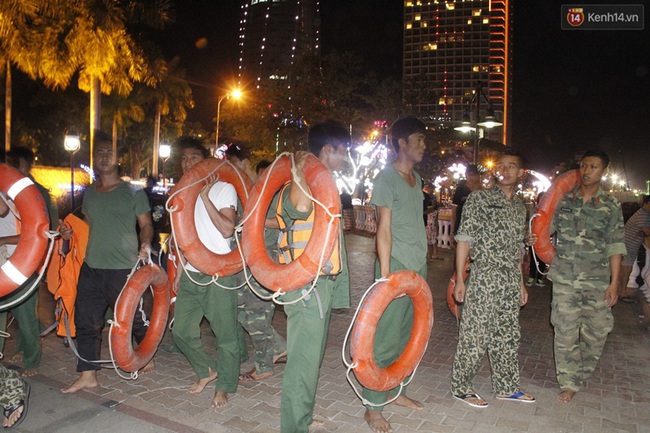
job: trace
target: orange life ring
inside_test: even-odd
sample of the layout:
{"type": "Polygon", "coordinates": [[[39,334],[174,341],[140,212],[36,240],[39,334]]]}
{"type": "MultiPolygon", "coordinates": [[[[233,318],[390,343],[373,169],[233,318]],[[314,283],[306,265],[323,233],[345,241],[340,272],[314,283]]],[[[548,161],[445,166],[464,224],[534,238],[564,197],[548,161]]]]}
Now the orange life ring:
{"type": "Polygon", "coordinates": [[[239,199],[244,208],[247,202],[252,183],[246,174],[227,161],[209,158],[195,165],[186,173],[182,177],[172,190],[169,204],[175,239],[181,251],[189,263],[205,275],[231,276],[244,269],[238,247],[226,254],[218,254],[211,251],[202,243],[198,236],[195,223],[194,210],[200,191],[207,183],[211,174],[220,180],[232,184],[235,188],[239,199]],[[207,178],[204,182],[200,181],[207,178]]]}
{"type": "MultiPolygon", "coordinates": [[[[321,206],[315,204],[314,223],[311,235],[303,253],[289,264],[278,264],[269,257],[264,241],[264,227],[267,211],[274,196],[291,178],[291,159],[286,154],[275,161],[272,171],[268,168],[254,186],[249,197],[249,205],[245,210],[242,243],[246,262],[257,281],[267,288],[273,291],[281,290],[285,292],[296,290],[311,282],[319,271],[318,267],[323,248],[325,248],[324,257],[330,258],[339,234],[340,218],[334,218],[329,239],[326,245],[327,229],[330,217],[321,206]],[[267,178],[266,189],[261,190],[267,178]],[[251,210],[260,199],[256,209],[251,210]]],[[[310,154],[305,160],[304,169],[306,180],[312,195],[328,209],[330,213],[336,215],[341,213],[341,206],[338,189],[328,169],[314,156],[310,154]]]]}
{"type": "Polygon", "coordinates": [[[123,371],[132,372],[139,370],[149,362],[155,353],[164,334],[168,316],[170,296],[166,274],[159,266],[151,264],[139,268],[129,279],[118,299],[115,309],[115,325],[113,325],[110,333],[112,352],[116,363],[123,371]],[[146,336],[135,351],[132,344],[132,334],[133,322],[140,299],[149,286],[153,286],[153,310],[146,336]]]}
{"type": "Polygon", "coordinates": [[[397,386],[407,377],[412,374],[425,352],[434,322],[432,294],[427,282],[418,274],[412,271],[403,270],[392,273],[387,276],[388,281],[379,283],[364,300],[352,331],[350,354],[355,365],[354,372],[357,379],[364,387],[379,392],[389,390],[397,386]],[[373,350],[376,326],[387,307],[396,297],[408,295],[412,300],[414,312],[413,324],[410,338],[403,352],[393,363],[385,368],[379,368],[376,364],[373,350]]]}
{"type": "Polygon", "coordinates": [[[537,237],[537,241],[534,247],[535,254],[546,264],[551,264],[554,258],[555,253],[555,249],[550,239],[551,235],[550,228],[557,206],[565,195],[580,185],[580,174],[578,170],[570,170],[559,176],[541,198],[537,211],[540,216],[534,218],[532,224],[532,231],[537,237]]]}
{"type": "Polygon", "coordinates": [[[0,297],[10,294],[27,281],[43,262],[47,250],[48,238],[46,234],[49,229],[49,220],[47,207],[45,201],[31,179],[23,175],[17,170],[5,164],[0,164],[0,190],[14,203],[21,220],[21,231],[19,241],[11,257],[0,268],[0,297]]]}
{"type": "MultiPolygon", "coordinates": [[[[461,313],[459,304],[455,300],[453,294],[457,277],[455,270],[450,279],[447,289],[447,296],[446,294],[447,305],[451,313],[455,318],[460,319],[460,315],[461,313]]],[[[464,267],[463,280],[466,281],[469,275],[470,262],[467,261],[464,267]]]]}

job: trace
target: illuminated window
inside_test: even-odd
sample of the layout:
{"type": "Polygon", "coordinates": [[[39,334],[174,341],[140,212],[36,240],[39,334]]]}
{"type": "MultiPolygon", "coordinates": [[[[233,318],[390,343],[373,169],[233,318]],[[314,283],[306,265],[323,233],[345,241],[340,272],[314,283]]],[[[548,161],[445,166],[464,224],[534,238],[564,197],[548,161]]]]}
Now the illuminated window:
{"type": "Polygon", "coordinates": [[[489,18],[483,18],[482,23],[485,24],[489,24],[489,18]]]}
{"type": "Polygon", "coordinates": [[[468,25],[471,25],[472,23],[472,19],[468,19],[467,22],[468,25]]]}
{"type": "Polygon", "coordinates": [[[406,29],[412,29],[412,23],[406,23],[406,29]]]}
{"type": "Polygon", "coordinates": [[[411,1],[406,1],[405,4],[406,7],[413,7],[413,2],[411,1]]]}
{"type": "Polygon", "coordinates": [[[416,21],[420,21],[421,19],[421,14],[416,14],[414,18],[415,20],[416,21]]]}
{"type": "Polygon", "coordinates": [[[425,21],[424,20],[421,24],[422,29],[423,28],[427,28],[428,27],[428,23],[425,21]]]}
{"type": "Polygon", "coordinates": [[[455,4],[453,3],[446,3],[446,9],[449,10],[455,10],[455,4]]]}
{"type": "Polygon", "coordinates": [[[475,16],[481,16],[481,9],[475,9],[472,11],[472,15],[475,16]]]}
{"type": "Polygon", "coordinates": [[[472,71],[475,72],[479,72],[479,66],[473,66],[472,71]]]}
{"type": "Polygon", "coordinates": [[[442,97],[440,98],[439,99],[439,100],[438,104],[441,105],[445,105],[446,102],[446,98],[442,97]]]}

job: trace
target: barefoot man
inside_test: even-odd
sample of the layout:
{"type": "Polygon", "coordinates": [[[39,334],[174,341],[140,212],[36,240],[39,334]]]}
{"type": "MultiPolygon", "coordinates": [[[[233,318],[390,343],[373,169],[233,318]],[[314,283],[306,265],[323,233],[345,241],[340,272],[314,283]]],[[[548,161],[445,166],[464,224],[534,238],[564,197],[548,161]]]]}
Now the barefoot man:
{"type": "Polygon", "coordinates": [[[600,183],[609,163],[609,158],[603,151],[592,151],[585,153],[580,163],[580,185],[561,200],[554,215],[551,231],[557,233],[556,254],[547,277],[553,282],[553,294],[551,321],[554,328],[554,349],[557,378],[561,391],[556,398],[561,402],[568,404],[594,371],[601,355],[608,335],[613,328],[613,317],[611,309],[618,301],[621,259],[625,253],[623,216],[620,202],[602,190],[600,183]]]}
{"type": "MultiPolygon", "coordinates": [[[[203,274],[184,258],[185,271],[179,269],[174,282],[178,293],[176,301],[173,332],[174,342],[181,352],[185,355],[199,378],[197,382],[190,387],[189,392],[193,394],[200,393],[208,383],[216,379],[216,390],[211,406],[216,409],[226,407],[228,399],[227,394],[236,392],[238,384],[239,364],[239,344],[237,334],[237,291],[223,288],[211,283],[212,276],[203,274]],[[205,316],[216,338],[217,346],[216,361],[207,353],[201,340],[200,323],[205,316]]],[[[231,238],[234,232],[237,202],[237,194],[233,185],[220,181],[214,181],[203,187],[196,202],[194,213],[196,227],[199,239],[209,250],[217,254],[225,254],[231,251],[231,238]]],[[[196,164],[209,156],[208,150],[198,140],[190,138],[180,138],[179,143],[181,155],[181,167],[184,174],[196,164]]],[[[226,276],[218,279],[220,285],[226,287],[235,287],[237,284],[235,276],[226,276]]]]}
{"type": "MultiPolygon", "coordinates": [[[[410,270],[416,272],[426,279],[427,273],[427,239],[422,220],[422,205],[424,197],[421,187],[421,177],[414,169],[414,165],[422,160],[426,148],[425,141],[426,126],[418,119],[407,117],[396,121],[391,127],[390,132],[394,148],[397,154],[395,161],[388,165],[380,172],[375,180],[371,202],[376,211],[378,224],[376,240],[377,260],[375,267],[375,278],[384,277],[390,273],[400,270],[410,270]]],[[[377,325],[374,350],[376,363],[381,368],[385,368],[398,358],[409,339],[413,321],[413,305],[409,297],[402,297],[391,302],[377,325]]],[[[382,414],[383,404],[394,396],[399,391],[399,387],[382,393],[363,388],[363,397],[374,405],[367,405],[364,418],[374,433],[392,433],[392,428],[382,414]]],[[[402,393],[393,403],[397,405],[417,410],[424,408],[421,403],[406,397],[404,387],[402,393]]]]}
{"type": "MultiPolygon", "coordinates": [[[[147,258],[153,235],[153,229],[148,198],[142,188],[135,188],[120,178],[110,136],[97,132],[94,153],[96,181],[85,190],[83,199],[82,212],[89,227],[89,237],[85,259],[79,275],[75,308],[76,341],[80,358],[76,370],[81,373],[80,378],[67,388],[62,389],[62,393],[73,393],[81,389],[98,386],[97,373],[101,366],[92,362],[100,359],[101,332],[104,325],[104,318],[108,307],[113,308],[130,272],[139,258],[147,258]],[[136,234],[136,222],[141,232],[136,234]]],[[[133,332],[136,342],[143,341],[146,331],[140,315],[136,315],[133,332]]],[[[66,240],[72,236],[72,229],[60,223],[61,237],[66,240]]],[[[153,360],[140,372],[147,373],[153,370],[153,360]]]]}

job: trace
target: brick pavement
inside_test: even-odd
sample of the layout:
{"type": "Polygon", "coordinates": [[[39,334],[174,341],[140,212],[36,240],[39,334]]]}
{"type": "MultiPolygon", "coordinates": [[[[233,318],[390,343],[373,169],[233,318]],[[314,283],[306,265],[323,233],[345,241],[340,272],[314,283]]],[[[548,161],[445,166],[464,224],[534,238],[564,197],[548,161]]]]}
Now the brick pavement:
{"type": "MultiPolygon", "coordinates": [[[[442,249],[443,260],[430,263],[428,280],[434,295],[435,323],[428,349],[409,389],[409,395],[426,403],[423,411],[416,411],[390,406],[384,411],[396,433],[419,432],[527,432],[531,433],[592,432],[650,432],[649,392],[650,380],[650,338],[647,329],[637,323],[639,305],[621,304],[615,308],[616,324],[594,377],[569,405],[559,404],[554,398],[557,391],[552,354],[552,332],[549,322],[550,288],[531,288],[530,302],[521,313],[522,339],[520,358],[522,387],[537,397],[538,403],[531,404],[497,401],[492,396],[487,359],[475,381],[476,390],[489,400],[490,408],[474,409],[452,398],[449,391],[450,372],[456,344],[457,323],[447,310],[444,294],[452,268],[453,254],[442,249]]],[[[201,395],[189,395],[186,390],[195,377],[184,356],[159,351],[156,356],[156,372],[133,381],[122,380],[110,369],[99,373],[100,387],[72,395],[59,394],[58,389],[76,379],[74,354],[63,346],[62,340],[50,334],[43,341],[43,358],[39,375],[29,380],[35,385],[32,406],[41,410],[33,410],[19,431],[106,431],[105,422],[92,422],[113,416],[122,422],[113,424],[113,431],[204,432],[276,432],[279,428],[280,384],[283,365],[279,365],[274,376],[263,382],[243,383],[225,410],[217,411],[209,408],[214,387],[209,386],[201,395]],[[55,400],[59,406],[58,410],[49,407],[55,400]]],[[[345,379],[345,368],[341,361],[342,341],[354,311],[342,310],[334,313],[317,396],[316,416],[325,420],[325,426],[318,431],[354,433],[369,431],[362,418],[364,409],[345,379]]],[[[373,238],[347,234],[353,305],[357,304],[365,289],[372,283],[373,238]]],[[[284,333],[286,325],[284,315],[280,310],[273,321],[279,332],[284,333]]],[[[208,347],[214,347],[214,339],[204,325],[204,337],[208,347]]],[[[41,309],[44,323],[52,312],[41,309]]],[[[251,367],[250,360],[242,368],[243,372],[251,367]]],[[[8,341],[8,353],[14,343],[8,341]]],[[[48,304],[45,296],[40,305],[48,304]]]]}

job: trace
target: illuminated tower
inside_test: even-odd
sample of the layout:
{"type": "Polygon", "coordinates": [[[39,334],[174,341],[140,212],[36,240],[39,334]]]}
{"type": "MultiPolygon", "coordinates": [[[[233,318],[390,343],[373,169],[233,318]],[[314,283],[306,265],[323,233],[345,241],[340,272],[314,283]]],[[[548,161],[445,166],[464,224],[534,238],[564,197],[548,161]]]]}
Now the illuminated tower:
{"type": "Polygon", "coordinates": [[[290,86],[290,70],[300,55],[306,52],[318,52],[320,43],[320,0],[242,0],[239,36],[240,51],[238,76],[241,84],[253,84],[258,89],[273,80],[283,80],[290,86]]]}
{"type": "MultiPolygon", "coordinates": [[[[432,121],[461,122],[464,113],[469,113],[474,121],[475,113],[467,105],[480,82],[503,127],[497,134],[493,133],[492,138],[508,144],[511,96],[511,45],[511,5],[509,0],[498,1],[480,0],[404,0],[404,21],[403,78],[406,99],[424,117],[429,117],[432,121]]],[[[485,102],[480,106],[486,108],[485,102]]]]}

